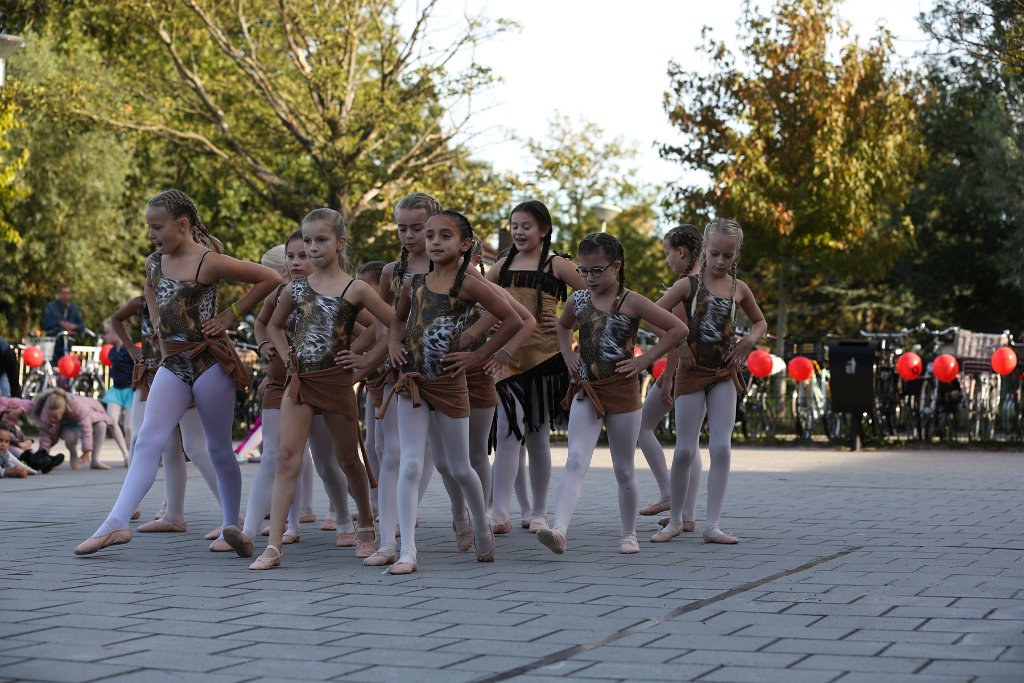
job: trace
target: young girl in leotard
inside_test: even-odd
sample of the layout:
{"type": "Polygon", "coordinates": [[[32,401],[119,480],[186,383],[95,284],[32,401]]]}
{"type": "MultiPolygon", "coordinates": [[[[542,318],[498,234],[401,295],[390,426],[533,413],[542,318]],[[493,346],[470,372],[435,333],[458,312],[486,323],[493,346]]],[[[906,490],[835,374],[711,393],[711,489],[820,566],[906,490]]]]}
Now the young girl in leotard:
{"type": "Polygon", "coordinates": [[[583,481],[603,426],[607,432],[613,468],[618,485],[618,497],[621,522],[620,553],[629,554],[640,552],[635,530],[637,491],[633,461],[640,424],[641,403],[638,373],[670,349],[685,336],[686,328],[681,320],[625,286],[625,258],[620,241],[606,233],[591,233],[579,243],[577,272],[585,278],[588,288],[577,290],[569,299],[560,319],[557,333],[562,355],[573,379],[563,404],[570,412],[568,427],[568,457],[556,494],[554,525],[538,532],[539,541],[556,553],[564,552],[568,526],[581,494],[583,481]],[[641,320],[664,331],[656,346],[639,356],[633,354],[634,339],[641,320]],[[572,349],[573,330],[579,327],[579,353],[572,349]]]}
{"type": "Polygon", "coordinates": [[[531,200],[515,206],[509,216],[513,243],[507,257],[501,260],[488,272],[487,277],[504,289],[534,314],[537,324],[529,340],[518,349],[513,357],[504,359],[507,366],[496,386],[502,407],[497,411],[497,440],[492,477],[493,502],[491,526],[497,534],[508,533],[512,527],[509,517],[510,499],[520,460],[520,446],[525,441],[528,453],[533,505],[529,529],[534,533],[546,527],[546,504],[551,469],[550,426],[566,416],[560,402],[568,388],[569,378],[555,333],[557,325],[557,303],[566,299],[568,287],[584,289],[586,284],[570,261],[550,252],[552,224],[549,212],[542,202],[531,200]]]}
{"type": "MultiPolygon", "coordinates": [[[[269,336],[278,354],[288,360],[288,378],[281,404],[280,450],[272,498],[270,537],[266,551],[248,567],[256,571],[280,566],[286,515],[295,494],[295,485],[314,415],[321,414],[334,444],[336,459],[346,477],[358,509],[357,557],[368,557],[373,551],[376,539],[369,495],[368,470],[358,455],[359,432],[358,413],[350,366],[337,360],[338,354],[349,348],[357,315],[365,307],[383,323],[390,324],[394,312],[370,287],[347,273],[347,231],[341,214],[331,209],[315,209],[302,220],[302,238],[306,253],[315,270],[308,278],[296,278],[284,289],[268,326],[269,336]],[[290,344],[284,329],[294,311],[294,330],[290,344]]],[[[225,529],[225,537],[230,543],[235,529],[225,529]]],[[[376,357],[383,357],[385,345],[382,339],[376,357]]]]}
{"type": "Polygon", "coordinates": [[[217,476],[222,509],[222,526],[238,523],[242,479],[230,440],[236,389],[247,386],[249,378],[225,333],[229,326],[268,295],[280,281],[280,275],[261,265],[239,261],[222,253],[222,247],[207,231],[191,198],[179,190],[169,190],[154,197],[147,205],[146,218],[150,238],[157,250],[146,259],[146,297],[151,316],[159,332],[162,360],[154,379],[131,465],[119,497],[106,520],[91,537],[74,549],[77,555],[89,554],[108,546],[130,542],[129,518],[155,481],[160,454],[188,407],[195,402],[217,476]],[[217,284],[224,279],[252,283],[253,287],[238,301],[217,314],[217,284]]]}
{"type": "MultiPolygon", "coordinates": [[[[649,389],[644,401],[638,444],[655,478],[660,494],[658,500],[640,509],[639,514],[643,516],[651,516],[670,510],[670,492],[669,473],[663,448],[655,434],[655,428],[671,409],[673,404],[672,389],[678,358],[674,350],[668,353],[666,365],[658,379],[649,389]]],[[[663,239],[662,245],[666,256],[666,263],[679,280],[693,274],[699,269],[699,260],[702,238],[696,227],[684,223],[668,231],[663,239]]],[[[699,486],[702,466],[698,447],[691,466],[690,481],[686,496],[683,517],[684,531],[692,531],[694,527],[694,509],[699,486]]],[[[686,313],[678,309],[678,315],[685,320],[686,313]]]]}
{"type": "Polygon", "coordinates": [[[687,343],[679,347],[679,364],[674,385],[677,439],[671,473],[671,513],[668,525],[650,538],[654,542],[669,541],[683,532],[683,507],[700,430],[706,413],[708,422],[710,467],[707,486],[708,500],[703,539],[706,543],[734,544],[740,542],[736,536],[723,532],[719,527],[731,460],[731,436],[735,422],[737,394],[745,389],[738,368],[768,327],[749,287],[737,278],[736,269],[744,234],[736,221],[719,217],[706,225],[699,274],[679,281],[658,303],[670,310],[682,302],[687,313],[689,331],[687,343]],[[751,322],[751,332],[736,343],[733,339],[734,315],[738,305],[751,322]]]}
{"type": "Polygon", "coordinates": [[[430,428],[437,429],[445,448],[435,458],[443,457],[468,506],[476,527],[474,533],[478,562],[494,561],[496,545],[487,521],[486,503],[480,481],[470,462],[468,441],[470,408],[465,372],[496,354],[519,331],[523,323],[511,305],[487,283],[466,275],[475,236],[466,217],[454,211],[443,211],[428,218],[425,235],[432,268],[428,274],[417,274],[403,287],[389,335],[391,364],[402,369],[393,391],[399,395],[398,407],[401,460],[398,488],[398,506],[403,551],[388,573],[405,574],[416,571],[415,518],[419,499],[418,490],[430,428]],[[479,303],[502,323],[494,335],[476,351],[453,354],[460,346],[459,336],[466,323],[467,309],[479,303]]]}

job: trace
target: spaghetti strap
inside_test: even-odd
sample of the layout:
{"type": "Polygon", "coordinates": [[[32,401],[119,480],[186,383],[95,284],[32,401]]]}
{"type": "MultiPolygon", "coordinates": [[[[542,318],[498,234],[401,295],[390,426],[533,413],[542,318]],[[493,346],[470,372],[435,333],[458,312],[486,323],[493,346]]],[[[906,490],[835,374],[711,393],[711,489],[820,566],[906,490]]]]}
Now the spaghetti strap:
{"type": "Polygon", "coordinates": [[[199,264],[198,264],[194,280],[197,284],[201,284],[199,280],[199,275],[202,264],[208,254],[211,253],[211,250],[207,250],[203,255],[200,260],[199,264]]]}
{"type": "Polygon", "coordinates": [[[345,295],[349,289],[356,280],[357,279],[353,277],[348,284],[344,289],[341,295],[341,299],[345,300],[345,295]]]}
{"type": "Polygon", "coordinates": [[[630,292],[630,290],[624,289],[622,296],[618,300],[615,307],[613,312],[618,314],[626,298],[630,292]]]}

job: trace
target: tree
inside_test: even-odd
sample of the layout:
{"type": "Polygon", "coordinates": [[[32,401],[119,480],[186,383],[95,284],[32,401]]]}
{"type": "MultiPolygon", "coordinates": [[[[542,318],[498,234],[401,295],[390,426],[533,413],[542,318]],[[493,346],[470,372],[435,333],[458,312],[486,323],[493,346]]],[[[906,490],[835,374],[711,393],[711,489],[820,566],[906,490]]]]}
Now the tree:
{"type": "Polygon", "coordinates": [[[620,138],[605,142],[603,130],[592,122],[583,121],[577,126],[567,117],[557,115],[550,121],[548,136],[543,140],[530,139],[526,145],[534,161],[531,190],[548,205],[555,223],[554,245],[559,250],[575,256],[577,244],[586,234],[600,230],[601,222],[588,208],[595,201],[611,202],[624,207],[623,212],[606,229],[621,241],[627,258],[627,285],[647,296],[656,298],[672,277],[664,264],[660,238],[655,233],[656,217],[653,192],[636,181],[636,170],[628,165],[638,154],[620,138]]]}
{"type": "Polygon", "coordinates": [[[922,102],[922,126],[928,157],[920,172],[909,211],[918,227],[914,250],[901,259],[900,272],[907,277],[921,317],[940,323],[949,323],[994,333],[1006,328],[1024,330],[1020,307],[1012,304],[1024,294],[1024,194],[1024,55],[1024,4],[1019,0],[944,0],[920,20],[938,48],[927,56],[922,75],[923,89],[929,96],[922,102]]]}
{"type": "MultiPolygon", "coordinates": [[[[882,281],[912,226],[898,217],[919,154],[910,76],[894,63],[891,36],[883,30],[864,48],[849,40],[848,27],[837,19],[833,1],[799,0],[777,4],[769,17],[761,16],[748,1],[739,24],[742,45],[738,56],[706,34],[702,49],[712,63],[708,74],[683,71],[675,62],[668,67],[672,86],[664,99],[670,122],[682,133],[682,140],[661,146],[662,156],[711,177],[711,187],[678,187],[672,201],[693,216],[723,215],[738,219],[745,228],[744,267],[775,294],[763,301],[768,312],[775,311],[780,349],[794,304],[802,332],[809,332],[825,322],[811,320],[802,298],[808,291],[820,298],[829,290],[834,294],[822,303],[825,310],[840,310],[849,291],[862,291],[882,281]]],[[[871,320],[836,319],[833,314],[828,322],[848,328],[871,320]]]]}
{"type": "MultiPolygon", "coordinates": [[[[24,196],[25,190],[17,185],[18,173],[27,162],[28,154],[24,151],[10,159],[5,158],[12,146],[8,135],[22,125],[17,118],[18,109],[15,101],[13,84],[0,91],[0,248],[10,244],[18,244],[21,240],[21,236],[16,226],[7,220],[11,207],[15,201],[24,196]]],[[[0,318],[0,326],[5,321],[0,318]]]]}

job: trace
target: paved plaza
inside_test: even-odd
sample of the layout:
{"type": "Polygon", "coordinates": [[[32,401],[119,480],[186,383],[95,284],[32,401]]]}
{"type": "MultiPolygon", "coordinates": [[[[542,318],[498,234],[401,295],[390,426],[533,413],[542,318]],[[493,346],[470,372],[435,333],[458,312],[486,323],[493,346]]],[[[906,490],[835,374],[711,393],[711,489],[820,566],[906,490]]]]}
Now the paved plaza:
{"type": "MultiPolygon", "coordinates": [[[[597,452],[563,556],[553,555],[520,527],[500,538],[496,564],[483,564],[456,550],[443,490],[436,476],[421,509],[418,573],[398,578],[361,565],[351,550],[334,547],[334,534],[306,524],[299,544],[286,547],[283,568],[261,573],[246,571],[248,560],[208,551],[201,535],[220,522],[211,495],[195,471],[188,482],[188,534],[136,534],[131,544],[76,558],[71,550],[99,525],[116,495],[125,470],[71,472],[67,467],[26,480],[0,480],[0,681],[210,681],[350,681],[388,683],[487,681],[663,681],[843,683],[1024,681],[1024,453],[918,450],[848,451],[736,448],[722,528],[743,538],[739,546],[704,545],[697,530],[667,544],[650,544],[655,519],[640,517],[641,554],[619,556],[616,489],[606,450],[597,452]]],[[[638,455],[642,503],[657,496],[653,480],[638,455]]],[[[143,504],[143,521],[151,518],[162,497],[162,478],[143,504]]],[[[550,510],[565,450],[557,447],[550,510]]],[[[257,466],[242,465],[246,491],[257,466]]],[[[322,518],[327,499],[318,489],[316,511],[322,518]]]]}

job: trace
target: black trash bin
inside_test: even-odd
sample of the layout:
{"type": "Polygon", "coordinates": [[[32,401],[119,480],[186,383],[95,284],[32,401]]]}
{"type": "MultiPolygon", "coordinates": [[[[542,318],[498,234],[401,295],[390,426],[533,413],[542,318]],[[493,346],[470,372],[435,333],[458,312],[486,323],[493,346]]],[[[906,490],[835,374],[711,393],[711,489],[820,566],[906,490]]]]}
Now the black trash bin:
{"type": "Polygon", "coordinates": [[[877,349],[877,343],[872,341],[851,340],[853,341],[837,341],[829,343],[829,356],[831,413],[850,413],[850,445],[853,450],[859,450],[861,438],[861,419],[865,413],[870,413],[873,409],[875,385],[875,368],[877,349]]]}

